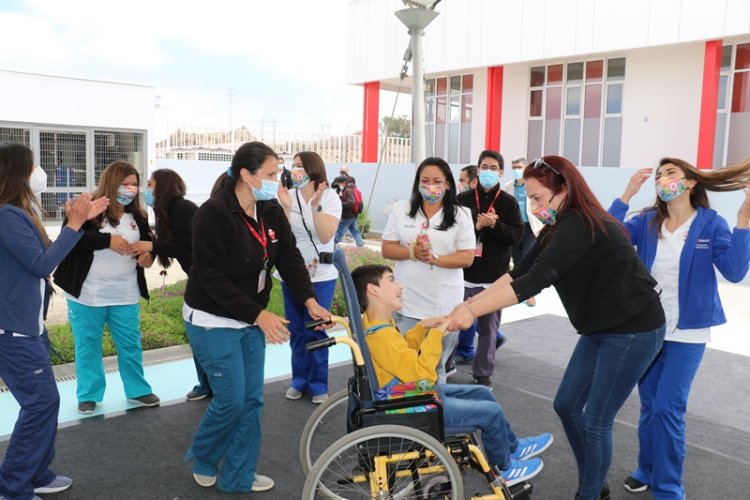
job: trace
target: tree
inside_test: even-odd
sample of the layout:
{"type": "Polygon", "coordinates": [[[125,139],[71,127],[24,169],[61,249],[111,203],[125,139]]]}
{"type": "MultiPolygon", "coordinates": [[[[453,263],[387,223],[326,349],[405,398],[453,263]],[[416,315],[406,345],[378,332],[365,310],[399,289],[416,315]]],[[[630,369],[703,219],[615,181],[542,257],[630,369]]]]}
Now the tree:
{"type": "Polygon", "coordinates": [[[386,134],[390,137],[406,138],[410,138],[411,132],[411,121],[407,115],[402,115],[392,119],[389,117],[383,117],[381,122],[380,129],[381,133],[386,134]]]}

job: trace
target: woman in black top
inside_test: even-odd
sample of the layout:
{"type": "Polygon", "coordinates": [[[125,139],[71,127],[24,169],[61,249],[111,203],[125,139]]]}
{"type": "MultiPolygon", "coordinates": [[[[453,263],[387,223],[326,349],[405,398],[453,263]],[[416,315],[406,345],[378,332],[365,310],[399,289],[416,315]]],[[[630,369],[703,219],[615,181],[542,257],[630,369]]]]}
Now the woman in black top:
{"type": "Polygon", "coordinates": [[[193,227],[193,265],[189,273],[183,313],[193,353],[207,373],[214,395],[196,432],[186,458],[193,461],[194,478],[199,485],[209,487],[215,484],[224,492],[264,491],[273,487],[272,479],[256,474],[255,470],[260,450],[265,351],[266,342],[277,344],[288,341],[287,320],[265,309],[268,303],[272,284],[270,273],[274,266],[313,319],[330,318],[330,313],[318,304],[305,263],[298,249],[284,210],[274,198],[279,190],[277,156],[266,144],[252,141],[240,147],[235,154],[230,167],[213,195],[196,212],[193,227]]]}
{"type": "MultiPolygon", "coordinates": [[[[144,200],[147,205],[153,208],[155,214],[156,236],[153,241],[139,241],[130,246],[130,252],[138,256],[148,254],[157,260],[165,270],[171,266],[172,259],[176,259],[185,273],[188,273],[192,263],[192,220],[198,208],[196,204],[184,198],[186,194],[186,184],[178,173],[170,169],[159,169],[152,172],[148,182],[148,187],[143,192],[144,200]]],[[[211,396],[211,390],[206,374],[194,357],[198,383],[186,396],[187,401],[195,401],[211,396]]]]}
{"type": "Polygon", "coordinates": [[[512,272],[503,276],[473,300],[457,306],[451,314],[453,320],[449,328],[466,327],[486,312],[520,303],[551,285],[555,286],[571,322],[581,335],[571,357],[554,401],[554,407],[561,420],[578,465],[579,491],[576,498],[589,500],[610,497],[605,481],[612,454],[612,426],[617,413],[662,346],[665,333],[665,320],[655,280],[651,277],[636,254],[623,227],[604,210],[574,165],[563,157],[547,156],[533,162],[524,170],[527,192],[533,206],[533,212],[545,225],[532,249],[512,272]]]}

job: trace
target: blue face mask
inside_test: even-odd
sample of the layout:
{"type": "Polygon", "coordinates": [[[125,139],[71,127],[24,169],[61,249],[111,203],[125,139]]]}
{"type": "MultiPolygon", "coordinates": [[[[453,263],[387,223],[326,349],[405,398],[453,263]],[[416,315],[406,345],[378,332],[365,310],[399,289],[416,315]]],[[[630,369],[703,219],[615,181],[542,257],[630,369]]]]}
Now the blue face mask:
{"type": "Polygon", "coordinates": [[[489,189],[498,184],[499,180],[499,173],[495,171],[489,170],[480,170],[479,175],[479,181],[483,188],[489,189]]]}
{"type": "Polygon", "coordinates": [[[513,170],[512,168],[513,177],[514,175],[515,180],[519,180],[523,179],[523,169],[518,169],[514,168],[513,170]]]}
{"type": "Polygon", "coordinates": [[[260,189],[257,189],[251,185],[251,189],[256,201],[266,201],[274,199],[277,195],[279,183],[278,181],[272,181],[265,179],[261,179],[262,184],[260,189]]]}
{"type": "Polygon", "coordinates": [[[146,188],[143,192],[144,200],[146,204],[148,206],[153,208],[155,202],[153,190],[152,188],[146,188]]]}

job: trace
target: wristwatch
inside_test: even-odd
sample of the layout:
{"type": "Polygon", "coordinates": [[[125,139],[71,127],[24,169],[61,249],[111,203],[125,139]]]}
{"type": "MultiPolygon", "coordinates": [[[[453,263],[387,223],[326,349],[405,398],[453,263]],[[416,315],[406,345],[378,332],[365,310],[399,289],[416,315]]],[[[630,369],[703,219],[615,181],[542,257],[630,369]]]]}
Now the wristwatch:
{"type": "Polygon", "coordinates": [[[314,210],[317,212],[322,212],[323,208],[322,210],[322,205],[318,205],[316,209],[314,210]]]}
{"type": "Polygon", "coordinates": [[[439,255],[433,254],[432,256],[434,260],[434,264],[437,264],[439,261],[439,255]]]}

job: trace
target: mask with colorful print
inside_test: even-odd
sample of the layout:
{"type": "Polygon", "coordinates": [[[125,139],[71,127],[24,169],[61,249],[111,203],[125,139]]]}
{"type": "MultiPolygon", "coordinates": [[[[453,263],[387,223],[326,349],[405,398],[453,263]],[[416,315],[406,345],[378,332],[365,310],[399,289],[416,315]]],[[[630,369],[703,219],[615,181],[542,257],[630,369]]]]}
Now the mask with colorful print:
{"type": "Polygon", "coordinates": [[[126,206],[130,204],[134,199],[138,193],[138,189],[134,187],[122,185],[118,189],[117,195],[116,199],[119,204],[126,206]]]}
{"type": "Polygon", "coordinates": [[[291,178],[294,189],[301,189],[309,183],[310,179],[304,168],[298,167],[294,167],[291,171],[291,178]]]}
{"type": "Polygon", "coordinates": [[[439,202],[444,197],[445,193],[445,186],[441,185],[431,184],[419,184],[419,190],[420,194],[426,203],[430,204],[434,204],[439,202]]]}
{"type": "Polygon", "coordinates": [[[556,192],[545,206],[538,205],[533,208],[532,213],[541,222],[546,225],[551,225],[555,223],[558,214],[558,210],[554,209],[551,204],[553,199],[556,195],[556,192]]]}
{"type": "Polygon", "coordinates": [[[656,181],[656,189],[657,195],[662,201],[667,202],[674,200],[683,194],[687,189],[684,178],[678,179],[671,177],[662,177],[656,181]]]}

